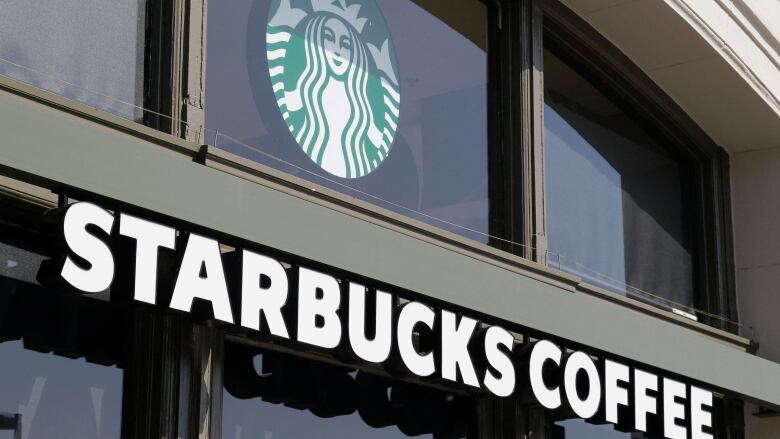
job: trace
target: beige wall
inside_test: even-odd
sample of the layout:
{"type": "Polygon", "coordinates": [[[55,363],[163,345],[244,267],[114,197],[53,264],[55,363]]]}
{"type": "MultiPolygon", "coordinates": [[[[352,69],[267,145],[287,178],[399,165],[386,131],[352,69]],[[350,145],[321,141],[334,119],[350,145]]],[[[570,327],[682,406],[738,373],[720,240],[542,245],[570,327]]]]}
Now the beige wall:
{"type": "MultiPolygon", "coordinates": [[[[776,362],[780,362],[780,147],[733,154],[731,158],[732,172],[733,207],[738,304],[741,319],[744,324],[752,326],[752,334],[748,328],[744,335],[753,337],[760,344],[758,355],[776,362]]],[[[759,409],[755,406],[748,404],[745,411],[746,439],[780,439],[780,417],[759,418],[752,415],[759,409]]]]}
{"type": "Polygon", "coordinates": [[[720,145],[732,153],[764,148],[780,147],[780,19],[780,3],[776,0],[561,0],[570,8],[614,44],[672,98],[720,145]]]}

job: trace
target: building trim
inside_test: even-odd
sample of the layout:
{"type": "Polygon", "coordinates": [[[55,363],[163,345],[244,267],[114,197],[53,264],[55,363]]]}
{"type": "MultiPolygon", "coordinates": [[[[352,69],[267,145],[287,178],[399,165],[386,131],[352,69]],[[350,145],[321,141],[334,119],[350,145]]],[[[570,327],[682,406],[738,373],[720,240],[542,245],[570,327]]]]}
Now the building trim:
{"type": "Polygon", "coordinates": [[[254,242],[316,264],[325,264],[402,289],[473,311],[533,335],[565,340],[572,346],[579,345],[705,383],[708,387],[780,408],[780,365],[748,354],[711,336],[616,304],[587,293],[566,275],[541,281],[542,275],[526,268],[486,258],[453,245],[415,237],[411,231],[400,232],[396,226],[367,221],[361,214],[334,204],[325,208],[323,199],[315,203],[269,185],[262,185],[197,163],[174,142],[166,149],[126,130],[119,131],[43,105],[14,94],[0,92],[0,128],[10,140],[0,151],[0,163],[5,174],[52,188],[58,185],[80,191],[75,193],[155,213],[242,240],[254,242]],[[355,238],[344,242],[345,233],[355,238]],[[736,376],[731,370],[745,371],[736,376]]]}
{"type": "Polygon", "coordinates": [[[760,43],[753,32],[749,31],[745,23],[737,17],[722,0],[713,1],[711,5],[693,7],[688,0],[666,0],[666,3],[682,17],[724,58],[771,108],[780,116],[780,100],[766,83],[764,78],[752,68],[757,61],[746,62],[739,50],[735,50],[731,42],[736,42],[737,36],[719,32],[727,28],[716,29],[712,27],[718,22],[713,17],[703,18],[702,14],[707,12],[727,19],[722,22],[731,21],[736,29],[742,32],[741,36],[754,45],[755,49],[766,57],[766,61],[776,68],[779,60],[772,56],[766,45],[760,43]]]}
{"type": "MultiPolygon", "coordinates": [[[[579,277],[479,243],[341,193],[208,145],[198,146],[194,144],[136,123],[90,108],[85,105],[4,77],[0,76],[0,88],[114,129],[179,153],[195,162],[334,211],[346,214],[361,220],[491,265],[511,271],[571,292],[580,292],[598,297],[645,314],[692,329],[714,339],[720,340],[740,350],[747,350],[750,345],[749,339],[676,315],[668,311],[608,291],[586,283],[579,277]]],[[[28,194],[30,186],[22,189],[9,187],[7,178],[3,191],[21,200],[35,200],[36,205],[54,207],[54,197],[49,200],[43,200],[39,194],[28,194]]],[[[31,179],[32,183],[58,190],[60,182],[44,181],[37,175],[31,179]]]]}

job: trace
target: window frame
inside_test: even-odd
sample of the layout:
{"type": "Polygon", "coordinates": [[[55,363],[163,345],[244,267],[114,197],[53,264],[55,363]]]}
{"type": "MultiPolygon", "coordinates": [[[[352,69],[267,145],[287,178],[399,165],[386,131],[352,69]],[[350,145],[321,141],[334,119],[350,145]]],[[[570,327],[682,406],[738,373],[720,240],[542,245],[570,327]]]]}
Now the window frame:
{"type": "Polygon", "coordinates": [[[146,0],[146,15],[143,105],[144,109],[142,123],[155,129],[195,143],[201,143],[203,136],[203,97],[205,85],[205,23],[206,0],[146,0]]]}
{"type": "Polygon", "coordinates": [[[541,116],[543,111],[542,89],[542,45],[539,37],[542,27],[542,11],[540,2],[529,0],[517,1],[503,0],[498,2],[500,32],[498,36],[496,68],[497,86],[492,92],[506,96],[499,105],[496,133],[494,158],[496,165],[489,169],[490,179],[493,184],[490,198],[498,203],[497,215],[491,220],[491,246],[528,260],[544,264],[547,251],[544,211],[543,151],[542,138],[543,129],[541,116]]]}
{"type": "MultiPolygon", "coordinates": [[[[692,172],[690,198],[694,203],[695,290],[695,309],[705,312],[698,315],[699,321],[713,327],[735,333],[739,331],[736,303],[730,204],[729,158],[724,149],[718,145],[645,73],[609,41],[558,0],[532,0],[542,5],[543,23],[533,36],[538,42],[538,46],[543,49],[545,37],[552,41],[558,53],[574,61],[600,82],[606,90],[633,111],[642,123],[652,126],[662,137],[670,141],[669,146],[675,155],[681,158],[692,172]]],[[[539,113],[537,121],[537,136],[543,136],[543,115],[539,113]]],[[[544,202],[537,202],[535,208],[544,213],[544,202]]],[[[537,182],[542,188],[544,182],[537,182]]]]}

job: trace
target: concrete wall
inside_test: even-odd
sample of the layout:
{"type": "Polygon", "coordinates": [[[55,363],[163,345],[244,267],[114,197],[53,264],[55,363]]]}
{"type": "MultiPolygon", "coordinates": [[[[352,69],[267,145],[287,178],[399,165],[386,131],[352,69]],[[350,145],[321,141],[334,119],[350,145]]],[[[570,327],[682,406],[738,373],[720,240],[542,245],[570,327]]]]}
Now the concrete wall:
{"type": "MultiPolygon", "coordinates": [[[[752,337],[760,344],[758,355],[776,362],[780,362],[780,147],[733,154],[731,158],[732,171],[733,208],[737,278],[737,290],[740,316],[743,323],[752,327],[752,337]]],[[[759,410],[756,406],[748,404],[745,411],[746,439],[777,439],[780,435],[780,416],[761,418],[752,415],[759,410]]],[[[743,335],[751,336],[751,330],[747,329],[743,335]]]]}

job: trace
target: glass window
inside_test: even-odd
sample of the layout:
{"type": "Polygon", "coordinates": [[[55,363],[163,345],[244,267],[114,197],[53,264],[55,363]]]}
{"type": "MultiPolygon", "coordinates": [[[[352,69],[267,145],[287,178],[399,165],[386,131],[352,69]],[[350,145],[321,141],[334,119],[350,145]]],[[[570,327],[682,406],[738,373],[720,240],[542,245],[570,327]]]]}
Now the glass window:
{"type": "Polygon", "coordinates": [[[225,349],[222,437],[227,439],[256,438],[276,439],[303,438],[383,439],[413,437],[428,439],[444,437],[451,438],[474,438],[476,407],[474,399],[424,387],[411,385],[348,368],[333,366],[280,353],[262,350],[242,344],[227,342],[225,349]]]}
{"type": "Polygon", "coordinates": [[[3,360],[0,371],[0,438],[14,438],[19,431],[27,439],[56,437],[65,439],[108,438],[120,438],[122,370],[115,368],[24,348],[23,341],[8,341],[0,344],[0,356],[3,360]]]}
{"type": "Polygon", "coordinates": [[[142,106],[143,95],[145,0],[65,0],[53,1],[3,0],[0,4],[0,74],[13,78],[131,120],[138,120],[141,114],[136,107],[142,106]]]}
{"type": "Polygon", "coordinates": [[[545,50],[544,61],[546,212],[551,265],[581,276],[589,282],[624,295],[651,300],[649,293],[688,306],[694,306],[694,240],[692,228],[694,203],[688,196],[690,172],[685,162],[674,155],[667,141],[655,136],[652,130],[603,90],[577,65],[549,50],[545,50]]]}
{"type": "Polygon", "coordinates": [[[207,143],[380,206],[482,242],[487,242],[488,211],[487,166],[487,7],[478,0],[239,0],[209,5],[206,98],[207,143]]]}
{"type": "Polygon", "coordinates": [[[121,425],[124,319],[117,309],[96,297],[61,296],[38,286],[35,277],[43,257],[35,252],[0,243],[0,438],[46,439],[50,438],[77,439],[119,438],[121,425]]]}
{"type": "Polygon", "coordinates": [[[611,425],[599,425],[589,424],[582,420],[578,419],[571,419],[573,420],[560,421],[554,424],[552,439],[640,439],[645,436],[641,433],[625,433],[614,430],[611,425]]]}

